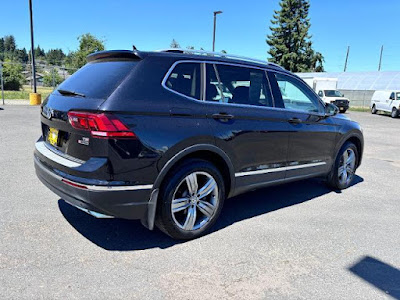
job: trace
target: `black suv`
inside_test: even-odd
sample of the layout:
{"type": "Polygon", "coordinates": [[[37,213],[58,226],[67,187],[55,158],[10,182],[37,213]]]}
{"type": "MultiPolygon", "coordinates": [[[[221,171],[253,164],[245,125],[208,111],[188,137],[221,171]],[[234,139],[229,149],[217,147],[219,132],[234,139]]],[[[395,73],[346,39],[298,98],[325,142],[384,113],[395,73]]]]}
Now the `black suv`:
{"type": "Polygon", "coordinates": [[[34,161],[37,175],[44,184],[68,203],[96,217],[109,218],[141,219],[143,224],[151,230],[155,225],[173,238],[188,239],[200,236],[213,226],[221,211],[225,199],[258,188],[317,176],[324,177],[333,189],[345,189],[351,184],[356,168],[360,166],[363,150],[363,136],[359,124],[337,114],[337,107],[323,102],[300,78],[276,65],[247,58],[214,53],[183,50],[166,50],[155,52],[127,51],[103,51],[88,56],[88,63],[59,86],[44,102],[41,109],[42,136],[35,145],[34,161]]]}

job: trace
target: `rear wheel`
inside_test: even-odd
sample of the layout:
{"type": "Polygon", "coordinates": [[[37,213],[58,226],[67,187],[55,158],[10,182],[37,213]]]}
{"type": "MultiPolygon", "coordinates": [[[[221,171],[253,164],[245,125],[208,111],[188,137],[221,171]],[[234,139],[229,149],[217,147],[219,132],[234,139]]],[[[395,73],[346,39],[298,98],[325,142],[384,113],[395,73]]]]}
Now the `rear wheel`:
{"type": "Polygon", "coordinates": [[[345,189],[350,186],[353,180],[357,165],[358,157],[358,153],[357,148],[352,142],[346,142],[339,152],[334,165],[328,177],[328,184],[334,189],[338,189],[340,190],[345,189]]]}
{"type": "Polygon", "coordinates": [[[377,112],[377,108],[376,110],[375,104],[374,104],[371,109],[371,113],[374,114],[378,113],[377,112]]]}
{"type": "Polygon", "coordinates": [[[196,238],[207,232],[213,225],[217,219],[222,208],[225,197],[225,189],[222,175],[214,165],[207,161],[196,159],[190,159],[181,164],[170,173],[171,175],[163,185],[161,189],[157,214],[156,224],[158,228],[173,238],[186,240],[196,238]]]}
{"type": "Polygon", "coordinates": [[[397,110],[394,106],[391,113],[391,117],[393,118],[397,118],[399,114],[398,108],[397,110]]]}

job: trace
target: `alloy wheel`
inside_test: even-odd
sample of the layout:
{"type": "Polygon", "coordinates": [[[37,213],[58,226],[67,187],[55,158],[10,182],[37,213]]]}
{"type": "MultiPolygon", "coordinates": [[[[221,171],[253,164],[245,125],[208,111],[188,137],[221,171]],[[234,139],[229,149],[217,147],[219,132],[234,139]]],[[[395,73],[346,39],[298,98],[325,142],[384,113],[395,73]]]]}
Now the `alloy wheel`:
{"type": "Polygon", "coordinates": [[[355,171],[356,160],[356,156],[354,150],[350,148],[349,148],[344,151],[339,164],[338,173],[338,177],[340,184],[345,185],[349,185],[353,178],[355,171]]]}
{"type": "Polygon", "coordinates": [[[180,183],[175,190],[171,204],[171,210],[173,219],[176,225],[183,230],[190,231],[198,230],[204,227],[213,217],[218,208],[219,200],[218,186],[216,181],[208,172],[193,172],[185,177],[180,183]]]}

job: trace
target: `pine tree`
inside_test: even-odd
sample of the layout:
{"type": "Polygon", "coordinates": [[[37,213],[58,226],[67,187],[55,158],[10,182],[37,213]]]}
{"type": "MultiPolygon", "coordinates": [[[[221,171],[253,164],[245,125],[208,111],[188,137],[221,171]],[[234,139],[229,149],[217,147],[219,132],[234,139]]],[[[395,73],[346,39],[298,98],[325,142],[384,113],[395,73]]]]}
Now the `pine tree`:
{"type": "Polygon", "coordinates": [[[271,20],[272,25],[270,28],[271,34],[267,36],[267,44],[271,47],[268,52],[271,57],[269,61],[280,65],[286,69],[295,72],[323,71],[323,58],[322,54],[313,50],[312,46],[311,35],[309,34],[310,20],[308,16],[310,5],[309,0],[280,0],[280,11],[274,11],[273,20],[271,20]]]}
{"type": "Polygon", "coordinates": [[[170,48],[180,48],[180,44],[174,39],[173,39],[170,45],[170,48]]]}

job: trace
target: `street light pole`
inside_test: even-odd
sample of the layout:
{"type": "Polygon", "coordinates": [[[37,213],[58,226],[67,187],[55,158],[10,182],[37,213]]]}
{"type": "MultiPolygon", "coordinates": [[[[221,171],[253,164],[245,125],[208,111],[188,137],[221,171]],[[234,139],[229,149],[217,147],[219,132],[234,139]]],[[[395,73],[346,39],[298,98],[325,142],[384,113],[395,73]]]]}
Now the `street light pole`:
{"type": "Polygon", "coordinates": [[[214,21],[213,36],[213,46],[212,50],[214,53],[215,49],[215,44],[216,28],[216,17],[217,15],[222,13],[222,11],[215,11],[214,13],[213,11],[214,17],[214,21]]]}
{"type": "Polygon", "coordinates": [[[30,23],[31,41],[31,53],[32,71],[33,90],[34,93],[37,93],[36,82],[36,70],[35,66],[34,47],[34,38],[33,23],[32,4],[32,0],[29,0],[30,19],[30,23]]]}

